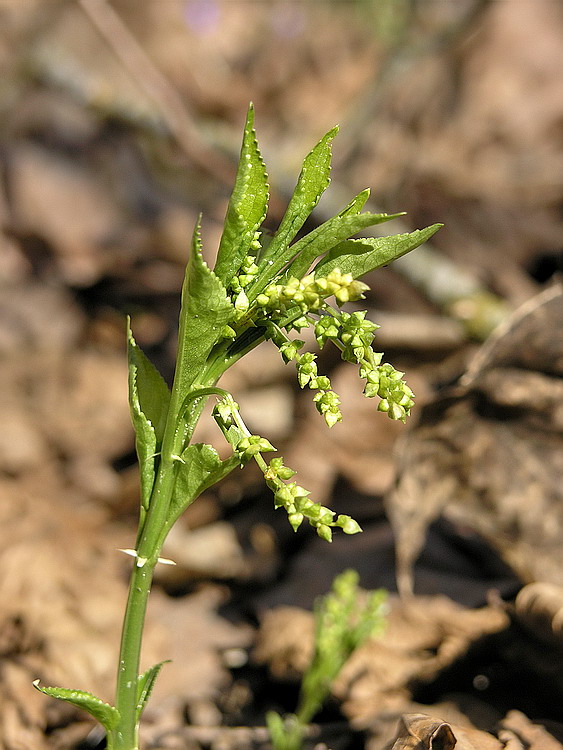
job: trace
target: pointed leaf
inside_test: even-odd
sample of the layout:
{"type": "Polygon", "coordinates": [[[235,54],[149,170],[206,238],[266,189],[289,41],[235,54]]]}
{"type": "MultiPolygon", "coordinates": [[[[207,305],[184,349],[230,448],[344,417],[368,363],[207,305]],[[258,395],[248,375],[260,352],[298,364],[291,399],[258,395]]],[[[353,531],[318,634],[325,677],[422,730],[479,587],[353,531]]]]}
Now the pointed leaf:
{"type": "Polygon", "coordinates": [[[384,266],[422,244],[436,233],[443,224],[434,224],[422,230],[417,230],[413,232],[389,237],[355,239],[342,242],[333,248],[315,267],[315,273],[325,275],[336,268],[340,269],[342,273],[351,273],[356,279],[377,268],[384,266]]]}
{"type": "Polygon", "coordinates": [[[130,321],[128,321],[129,401],[132,421],[135,430],[137,455],[139,460],[142,504],[144,508],[148,508],[155,476],[155,458],[162,440],[170,399],[170,392],[161,376],[136,343],[131,332],[130,321]]]}
{"type": "Polygon", "coordinates": [[[221,336],[224,326],[233,319],[235,311],[222,282],[207,265],[203,260],[199,233],[200,225],[199,220],[194,232],[190,257],[187,267],[183,286],[176,374],[174,386],[178,400],[178,409],[194,383],[200,378],[204,369],[209,353],[221,336]]]}
{"type": "Polygon", "coordinates": [[[104,701],[88,692],[55,687],[41,687],[38,680],[34,680],[33,684],[36,689],[45,694],[65,701],[88,712],[103,725],[108,732],[114,729],[120,721],[120,715],[117,709],[104,701]]]}
{"type": "Polygon", "coordinates": [[[170,509],[170,518],[178,518],[185,509],[206,489],[217,482],[240,465],[240,459],[234,456],[222,461],[217,452],[211,445],[198,443],[188,446],[182,453],[182,462],[179,467],[170,509]]]}
{"type": "Polygon", "coordinates": [[[139,404],[142,411],[154,427],[157,440],[161,442],[164,432],[170,398],[170,391],[162,376],[136,343],[130,327],[130,321],[128,318],[128,350],[129,368],[136,368],[136,380],[139,404]]]}
{"type": "Polygon", "coordinates": [[[137,692],[137,702],[136,713],[137,721],[139,721],[148,700],[151,694],[158,675],[164,664],[168,663],[172,660],[164,660],[159,663],[154,665],[139,676],[137,692]]]}
{"type": "Polygon", "coordinates": [[[254,128],[254,107],[250,105],[245,126],[243,141],[234,188],[228,206],[223,233],[221,238],[214,272],[226,285],[238,271],[249,249],[255,233],[262,223],[266,215],[269,193],[268,195],[267,173],[259,149],[254,128]]]}
{"type": "Polygon", "coordinates": [[[280,226],[259,262],[260,271],[257,278],[250,287],[249,297],[252,301],[257,295],[279,272],[294,255],[293,249],[289,245],[317,204],[322,194],[330,183],[331,144],[338,131],[336,126],[326,134],[306,157],[294,192],[280,226]]]}
{"type": "Polygon", "coordinates": [[[308,271],[315,260],[329,251],[338,244],[365,228],[388,221],[403,215],[405,213],[387,214],[358,213],[369,194],[367,190],[359,194],[341,213],[325,222],[293,245],[294,259],[287,269],[286,276],[291,277],[302,278],[308,271]]]}

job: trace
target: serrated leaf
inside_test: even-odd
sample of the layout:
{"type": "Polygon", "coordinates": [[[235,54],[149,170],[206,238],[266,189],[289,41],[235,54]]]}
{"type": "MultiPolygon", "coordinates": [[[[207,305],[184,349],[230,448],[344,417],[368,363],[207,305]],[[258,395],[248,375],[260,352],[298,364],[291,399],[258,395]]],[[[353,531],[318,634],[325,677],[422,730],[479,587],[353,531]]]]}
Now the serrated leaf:
{"type": "Polygon", "coordinates": [[[133,338],[129,318],[127,322],[129,368],[135,368],[138,399],[141,410],[154,427],[157,440],[161,442],[164,432],[170,398],[170,391],[165,381],[154,365],[146,356],[133,338]]]}
{"type": "Polygon", "coordinates": [[[143,507],[148,508],[155,476],[155,456],[158,452],[163,435],[170,401],[170,392],[161,375],[135,342],[128,318],[127,325],[129,377],[129,400],[131,415],[136,437],[136,447],[140,468],[141,495],[143,507]]]}
{"type": "Polygon", "coordinates": [[[117,709],[101,699],[86,691],[68,689],[56,687],[41,687],[38,680],[34,680],[33,684],[35,688],[46,695],[60,699],[88,712],[103,725],[108,732],[114,729],[118,724],[120,719],[120,715],[117,709]]]}
{"type": "Polygon", "coordinates": [[[197,443],[188,446],[182,453],[182,462],[179,466],[167,523],[172,519],[178,518],[185,509],[206,489],[220,480],[236,467],[240,466],[240,460],[234,456],[222,461],[212,445],[197,443]]]}
{"type": "Polygon", "coordinates": [[[347,240],[338,244],[314,268],[316,274],[325,276],[337,267],[343,273],[351,273],[356,280],[369,272],[393,261],[427,241],[431,237],[444,225],[434,224],[422,230],[416,230],[410,233],[378,238],[367,238],[347,240]]]}
{"type": "Polygon", "coordinates": [[[148,700],[151,694],[158,675],[164,664],[168,663],[172,660],[164,660],[154,665],[139,676],[137,691],[137,700],[136,715],[137,721],[139,721],[148,700]]]}
{"type": "Polygon", "coordinates": [[[354,235],[363,229],[388,221],[403,215],[405,213],[389,214],[384,213],[378,214],[366,213],[360,214],[359,211],[369,195],[369,191],[363,191],[339,214],[325,222],[300,240],[292,246],[295,257],[286,271],[286,277],[302,278],[308,271],[317,258],[325,254],[341,242],[354,235]]]}
{"type": "Polygon", "coordinates": [[[183,285],[176,373],[174,385],[178,409],[196,380],[202,387],[201,376],[209,354],[214,345],[221,337],[224,326],[234,318],[235,311],[222,282],[207,265],[203,259],[202,255],[199,220],[194,231],[190,257],[187,266],[183,285]]]}
{"type": "Polygon", "coordinates": [[[248,252],[255,233],[262,223],[266,215],[269,195],[266,170],[259,149],[254,128],[254,106],[250,105],[247,116],[238,168],[234,188],[229,203],[222,236],[220,242],[214,272],[226,285],[238,271],[248,252]]]}
{"type": "Polygon", "coordinates": [[[336,126],[326,134],[305,158],[297,184],[285,214],[277,231],[267,249],[260,259],[258,276],[250,287],[249,296],[251,300],[267,285],[292,258],[294,254],[290,244],[313,210],[330,181],[331,144],[338,131],[336,126]]]}

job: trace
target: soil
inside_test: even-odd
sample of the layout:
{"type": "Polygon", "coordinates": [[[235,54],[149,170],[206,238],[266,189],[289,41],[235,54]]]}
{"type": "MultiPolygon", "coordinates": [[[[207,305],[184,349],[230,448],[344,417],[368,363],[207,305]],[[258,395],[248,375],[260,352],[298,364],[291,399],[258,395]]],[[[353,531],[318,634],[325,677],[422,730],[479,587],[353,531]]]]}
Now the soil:
{"type": "MultiPolygon", "coordinates": [[[[268,227],[279,221],[303,157],[321,134],[339,121],[331,192],[345,201],[369,185],[381,210],[409,212],[390,232],[445,222],[430,247],[431,283],[400,262],[369,277],[368,316],[383,325],[376,340],[418,395],[408,426],[393,423],[369,406],[353,368],[324,351],[319,360],[342,399],[344,422],[329,432],[275,350],[263,345],[224,378],[251,429],[270,438],[316,500],[357,519],[365,531],[356,537],[336,536],[331,546],[306,529],[294,534],[252,466],[204,494],[175,528],[163,553],[178,565],[159,569],[150,604],[143,663],[172,659],[163,669],[144,717],[143,746],[152,750],[266,747],[265,711],[292,711],[312,647],[312,606],[341,570],[356,568],[364,588],[390,590],[387,632],[355,653],[333,686],[331,699],[312,725],[307,744],[342,749],[562,750],[563,746],[563,285],[563,97],[563,8],[554,0],[430,2],[250,3],[243,0],[112,0],[3,0],[0,39],[0,411],[0,750],[93,750],[104,746],[103,734],[87,716],[32,689],[32,680],[89,690],[110,701],[130,559],[118,551],[133,546],[139,497],[138,478],[128,404],[124,317],[130,314],[136,339],[168,380],[172,379],[180,287],[194,221],[202,211],[204,248],[210,262],[217,247],[248,101],[254,100],[258,133],[273,189],[268,227]],[[452,298],[460,285],[471,293],[452,298]]],[[[221,445],[211,419],[205,418],[198,439],[221,445]]]]}

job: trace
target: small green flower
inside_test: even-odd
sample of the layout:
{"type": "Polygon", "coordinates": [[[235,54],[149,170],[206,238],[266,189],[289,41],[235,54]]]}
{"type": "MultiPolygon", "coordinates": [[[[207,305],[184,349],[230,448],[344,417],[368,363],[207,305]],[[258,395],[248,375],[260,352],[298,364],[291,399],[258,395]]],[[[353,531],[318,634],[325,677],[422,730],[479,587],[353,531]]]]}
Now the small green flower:
{"type": "Polygon", "coordinates": [[[320,390],[313,398],[316,407],[320,414],[324,417],[325,421],[329,427],[334,426],[337,422],[342,421],[342,415],[338,407],[340,403],[340,397],[333,391],[328,391],[320,390]]]}
{"type": "Polygon", "coordinates": [[[292,513],[288,515],[288,520],[294,531],[297,531],[301,525],[304,519],[304,514],[297,512],[296,513],[292,513]]]}
{"type": "Polygon", "coordinates": [[[308,384],[311,379],[317,377],[316,355],[310,352],[306,352],[296,358],[298,378],[299,385],[302,389],[308,384]]]}
{"type": "Polygon", "coordinates": [[[243,438],[239,441],[236,447],[236,452],[240,457],[242,461],[248,461],[257,454],[267,452],[276,451],[276,448],[266,439],[258,435],[252,435],[243,438]]]}
{"type": "Polygon", "coordinates": [[[361,532],[362,530],[359,524],[353,519],[349,516],[340,514],[335,524],[342,529],[345,534],[352,535],[361,532]]]}
{"type": "Polygon", "coordinates": [[[315,335],[320,348],[322,349],[328,340],[335,340],[339,338],[340,334],[340,321],[336,319],[328,313],[327,315],[323,315],[315,325],[315,335]]]}
{"type": "Polygon", "coordinates": [[[235,299],[234,304],[236,311],[240,314],[246,313],[249,308],[249,301],[246,292],[242,288],[235,299]]]}
{"type": "Polygon", "coordinates": [[[283,342],[279,347],[280,352],[285,362],[287,363],[297,358],[299,350],[303,347],[305,342],[298,339],[289,341],[283,342]]]}
{"type": "Polygon", "coordinates": [[[283,461],[283,457],[272,458],[269,464],[268,469],[264,476],[268,480],[279,478],[283,480],[288,480],[297,473],[294,470],[284,465],[283,461]]]}
{"type": "Polygon", "coordinates": [[[237,333],[236,332],[231,326],[227,325],[225,326],[224,326],[221,332],[221,337],[225,339],[232,339],[236,338],[237,333]]]}
{"type": "Polygon", "coordinates": [[[319,537],[325,541],[332,542],[332,529],[328,526],[323,524],[319,524],[316,529],[319,537]]]}
{"type": "Polygon", "coordinates": [[[217,402],[214,408],[214,412],[220,419],[225,426],[228,426],[234,423],[233,416],[233,411],[238,411],[238,405],[233,399],[222,399],[217,402]]]}
{"type": "Polygon", "coordinates": [[[327,391],[331,389],[331,384],[330,379],[326,376],[319,376],[312,378],[309,382],[309,387],[312,389],[317,389],[327,391]]]}
{"type": "Polygon", "coordinates": [[[404,373],[396,370],[389,363],[379,364],[370,368],[365,362],[360,369],[360,376],[366,378],[366,384],[364,388],[364,395],[369,398],[377,397],[381,399],[377,409],[381,412],[386,413],[391,419],[405,422],[414,403],[414,395],[412,391],[402,378],[404,373]]]}

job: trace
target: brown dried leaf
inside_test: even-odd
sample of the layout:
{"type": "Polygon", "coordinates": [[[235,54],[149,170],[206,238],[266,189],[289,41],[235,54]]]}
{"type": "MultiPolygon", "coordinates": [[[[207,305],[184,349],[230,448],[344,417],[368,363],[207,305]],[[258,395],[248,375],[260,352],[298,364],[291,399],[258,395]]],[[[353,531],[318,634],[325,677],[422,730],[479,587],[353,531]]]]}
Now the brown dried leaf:
{"type": "Polygon", "coordinates": [[[89,285],[97,281],[115,260],[107,245],[110,238],[115,237],[121,223],[116,204],[95,174],[75,164],[36,146],[18,146],[13,150],[11,164],[12,168],[9,179],[13,210],[12,220],[16,233],[39,238],[47,244],[56,256],[64,279],[72,285],[89,285]]]}
{"type": "Polygon", "coordinates": [[[455,522],[473,529],[484,536],[524,581],[540,580],[563,585],[563,555],[560,541],[563,530],[563,498],[560,478],[563,473],[563,421],[561,376],[563,372],[563,290],[556,286],[540,295],[515,314],[484,347],[459,388],[447,392],[423,410],[420,423],[412,432],[404,451],[398,486],[389,499],[388,512],[397,537],[398,578],[401,590],[407,592],[412,589],[411,566],[423,544],[427,526],[443,512],[455,522]]]}
{"type": "Polygon", "coordinates": [[[563,640],[563,587],[543,582],[534,582],[523,587],[516,598],[515,605],[516,614],[536,630],[551,635],[563,640]]]}
{"type": "Polygon", "coordinates": [[[313,655],[314,643],[314,619],[312,613],[297,607],[287,607],[275,607],[265,612],[262,617],[260,628],[257,635],[253,657],[258,664],[268,664],[270,670],[276,677],[284,679],[291,675],[302,675],[309,665],[313,655]]]}
{"type": "Polygon", "coordinates": [[[522,267],[546,248],[559,247],[561,240],[561,218],[554,209],[563,194],[560,124],[563,113],[563,100],[559,94],[563,56],[561,41],[563,22],[558,4],[548,0],[531,3],[482,3],[481,10],[449,45],[429,44],[424,55],[404,48],[394,73],[374,82],[372,98],[364,98],[366,110],[355,115],[358,131],[363,123],[370,122],[363,139],[362,158],[356,160],[355,179],[358,184],[369,184],[376,163],[379,190],[414,202],[406,209],[422,218],[432,215],[446,224],[437,240],[456,260],[493,280],[494,287],[517,302],[529,296],[532,286],[522,267]]]}
{"type": "Polygon", "coordinates": [[[490,734],[477,730],[457,727],[423,714],[408,714],[401,717],[396,738],[393,745],[388,750],[502,750],[503,745],[490,734]]]}
{"type": "Polygon", "coordinates": [[[344,702],[344,710],[349,717],[364,726],[383,712],[408,710],[409,691],[407,686],[416,681],[427,682],[466,653],[470,645],[485,635],[503,631],[508,625],[507,613],[493,607],[471,610],[465,609],[445,597],[418,597],[407,604],[393,597],[386,630],[382,637],[371,640],[354,653],[334,684],[334,694],[344,702]]]}
{"type": "Polygon", "coordinates": [[[506,750],[519,750],[561,750],[563,745],[554,738],[542,725],[531,722],[525,715],[518,711],[514,710],[509,712],[501,722],[501,727],[498,733],[500,738],[505,744],[506,750]]]}

